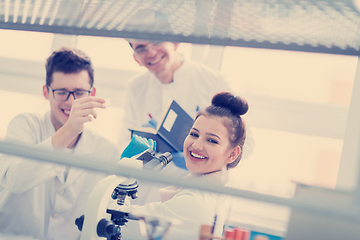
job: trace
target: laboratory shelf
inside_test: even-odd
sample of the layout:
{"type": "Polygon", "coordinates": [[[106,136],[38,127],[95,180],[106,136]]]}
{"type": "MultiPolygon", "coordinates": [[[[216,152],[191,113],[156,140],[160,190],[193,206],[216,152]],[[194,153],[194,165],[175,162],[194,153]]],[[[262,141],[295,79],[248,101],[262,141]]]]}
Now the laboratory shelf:
{"type": "Polygon", "coordinates": [[[10,29],[47,32],[68,34],[101,36],[127,38],[136,38],[220,45],[291,50],[351,55],[360,55],[360,24],[359,12],[356,5],[352,1],[346,0],[339,1],[331,0],[238,0],[113,0],[0,0],[0,29],[10,29]]]}

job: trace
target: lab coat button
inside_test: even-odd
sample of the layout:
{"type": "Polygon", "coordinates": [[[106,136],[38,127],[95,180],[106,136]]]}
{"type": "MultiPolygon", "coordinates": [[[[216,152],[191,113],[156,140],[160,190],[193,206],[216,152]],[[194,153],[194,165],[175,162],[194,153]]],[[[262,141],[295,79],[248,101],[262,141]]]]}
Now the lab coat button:
{"type": "Polygon", "coordinates": [[[55,219],[57,219],[59,216],[59,214],[57,213],[53,213],[52,217],[55,219]]]}
{"type": "Polygon", "coordinates": [[[63,195],[65,191],[64,189],[60,189],[59,191],[58,189],[58,194],[61,195],[63,195]]]}

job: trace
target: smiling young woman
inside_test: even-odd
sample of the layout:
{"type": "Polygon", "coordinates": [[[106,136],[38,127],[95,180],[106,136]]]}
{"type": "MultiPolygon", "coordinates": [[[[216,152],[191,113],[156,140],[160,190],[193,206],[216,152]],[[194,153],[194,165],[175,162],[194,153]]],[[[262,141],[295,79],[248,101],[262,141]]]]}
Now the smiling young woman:
{"type": "MultiPolygon", "coordinates": [[[[194,180],[201,179],[210,184],[223,186],[229,181],[229,172],[227,169],[235,167],[240,161],[242,154],[242,150],[246,135],[245,125],[241,117],[244,114],[248,111],[248,105],[245,100],[228,92],[222,92],[215,95],[212,100],[212,104],[203,110],[199,111],[192,127],[184,143],[184,155],[187,167],[190,172],[185,178],[194,180]]],[[[198,239],[201,225],[212,225],[214,220],[214,216],[217,215],[217,228],[214,233],[221,235],[225,218],[227,205],[224,196],[219,207],[219,195],[192,189],[187,189],[174,186],[170,186],[159,190],[160,196],[162,202],[155,202],[146,204],[143,206],[125,206],[121,209],[136,215],[157,217],[161,219],[176,219],[181,220],[181,224],[171,226],[164,239],[198,239]]],[[[140,232],[129,225],[127,228],[122,228],[122,236],[126,238],[137,239],[136,233],[140,232]]]]}
{"type": "Polygon", "coordinates": [[[204,110],[199,112],[192,127],[189,134],[184,143],[184,153],[187,167],[191,172],[203,174],[220,171],[223,166],[230,168],[235,167],[240,161],[242,154],[242,150],[246,136],[245,132],[245,124],[240,116],[246,113],[248,109],[248,103],[243,99],[235,96],[228,92],[216,94],[212,100],[212,104],[204,110]]]}

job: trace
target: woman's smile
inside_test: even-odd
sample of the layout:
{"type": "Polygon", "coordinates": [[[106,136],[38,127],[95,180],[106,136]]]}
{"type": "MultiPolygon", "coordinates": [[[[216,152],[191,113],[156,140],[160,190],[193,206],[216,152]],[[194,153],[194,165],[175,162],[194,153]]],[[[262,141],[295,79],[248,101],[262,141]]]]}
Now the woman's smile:
{"type": "Polygon", "coordinates": [[[184,142],[184,155],[187,169],[194,173],[206,173],[221,170],[222,166],[227,164],[231,150],[229,143],[228,130],[224,125],[221,117],[210,117],[202,115],[195,120],[192,128],[189,133],[184,142]]]}
{"type": "Polygon", "coordinates": [[[190,153],[190,160],[194,161],[195,162],[201,162],[207,160],[207,156],[206,158],[205,156],[198,153],[196,153],[192,151],[188,152],[190,153]]]}

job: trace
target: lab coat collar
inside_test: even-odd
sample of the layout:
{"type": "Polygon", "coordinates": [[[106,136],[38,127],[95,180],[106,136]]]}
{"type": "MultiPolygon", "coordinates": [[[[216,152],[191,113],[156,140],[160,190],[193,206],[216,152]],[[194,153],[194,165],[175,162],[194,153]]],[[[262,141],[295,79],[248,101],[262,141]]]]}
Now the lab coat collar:
{"type": "Polygon", "coordinates": [[[190,59],[185,59],[183,55],[179,53],[181,56],[182,65],[174,72],[173,78],[173,82],[177,83],[178,79],[182,79],[189,76],[189,73],[192,73],[194,68],[194,64],[199,64],[194,61],[190,59]]]}
{"type": "MultiPolygon", "coordinates": [[[[84,128],[84,129],[76,145],[75,144],[74,155],[85,157],[89,157],[90,158],[94,152],[94,148],[95,150],[96,148],[94,145],[94,141],[91,141],[91,135],[88,129],[84,128]]],[[[65,184],[64,183],[65,186],[70,185],[85,171],[85,169],[71,166],[69,170],[65,184]]]]}
{"type": "Polygon", "coordinates": [[[92,138],[92,136],[89,129],[88,129],[84,127],[83,131],[80,136],[75,146],[74,154],[77,155],[86,156],[90,156],[94,151],[95,147],[95,143],[92,138]]]}
{"type": "Polygon", "coordinates": [[[189,72],[189,60],[185,59],[184,55],[180,53],[178,53],[180,60],[182,63],[182,65],[177,69],[175,71],[173,75],[173,82],[171,83],[175,83],[179,80],[177,79],[181,79],[183,76],[184,75],[189,72]]]}
{"type": "MultiPolygon", "coordinates": [[[[44,114],[45,131],[41,134],[43,134],[43,136],[42,140],[44,140],[50,136],[52,136],[54,135],[56,131],[54,126],[51,120],[51,112],[49,111],[44,114]]],[[[57,177],[62,185],[63,183],[64,185],[64,173],[60,171],[57,171],[57,177]]],[[[60,164],[55,164],[53,165],[58,166],[64,169],[65,169],[65,166],[60,164]]],[[[51,146],[52,148],[52,144],[50,142],[51,146]]],[[[52,150],[54,150],[53,147],[52,150]]]]}
{"type": "MultiPolygon", "coordinates": [[[[78,141],[75,146],[73,153],[75,155],[87,157],[92,157],[90,156],[94,153],[94,149],[96,149],[95,142],[91,140],[93,139],[91,135],[90,130],[85,127],[84,128],[78,141]]],[[[66,181],[64,182],[64,174],[60,174],[57,176],[62,184],[63,182],[64,186],[71,185],[85,170],[86,169],[70,166],[69,172],[68,172],[66,181]]],[[[48,135],[52,135],[55,133],[55,129],[53,124],[52,124],[50,111],[45,114],[45,117],[46,129],[50,134],[48,135]]]]}
{"type": "Polygon", "coordinates": [[[203,179],[207,182],[215,184],[224,185],[229,182],[230,177],[229,172],[228,170],[221,170],[223,171],[219,171],[205,174],[199,174],[191,173],[185,177],[188,178],[198,178],[203,179]]]}
{"type": "Polygon", "coordinates": [[[187,62],[190,60],[185,60],[185,58],[183,54],[179,53],[178,52],[178,56],[180,60],[182,63],[180,67],[174,71],[173,76],[173,81],[165,84],[160,81],[160,79],[158,79],[156,75],[149,71],[148,72],[155,77],[158,81],[156,81],[158,84],[167,86],[176,84],[177,80],[177,79],[181,78],[182,75],[187,74],[185,73],[189,70],[185,70],[189,68],[187,62]]]}
{"type": "Polygon", "coordinates": [[[51,112],[49,111],[47,112],[46,112],[44,116],[46,132],[46,137],[48,136],[52,136],[56,131],[55,132],[55,128],[51,120],[51,112]]]}
{"type": "MultiPolygon", "coordinates": [[[[229,171],[227,170],[222,170],[224,171],[220,171],[206,174],[197,174],[191,173],[184,177],[184,178],[191,179],[202,179],[212,184],[218,184],[223,186],[224,185],[228,182],[230,178],[229,171]]],[[[159,191],[160,198],[162,202],[169,200],[175,196],[176,194],[180,192],[182,188],[177,186],[172,185],[161,189],[159,191]]]]}

